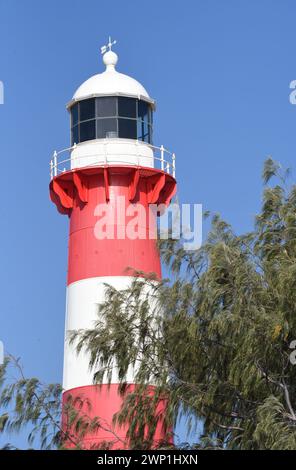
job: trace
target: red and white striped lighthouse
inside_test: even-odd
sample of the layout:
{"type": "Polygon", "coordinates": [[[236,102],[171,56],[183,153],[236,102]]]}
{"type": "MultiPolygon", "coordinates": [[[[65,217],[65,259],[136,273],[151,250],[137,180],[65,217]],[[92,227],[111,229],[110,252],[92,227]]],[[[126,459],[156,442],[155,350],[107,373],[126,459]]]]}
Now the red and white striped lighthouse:
{"type": "MultiPolygon", "coordinates": [[[[112,442],[115,435],[120,437],[121,441],[114,443],[112,448],[122,448],[122,440],[127,448],[126,428],[114,429],[111,418],[120,408],[123,399],[118,392],[118,378],[114,369],[111,385],[105,384],[99,387],[93,383],[93,372],[89,368],[89,358],[86,352],[77,356],[74,346],[70,346],[67,339],[67,331],[92,328],[97,318],[97,305],[104,300],[106,282],[118,289],[127,288],[134,274],[126,269],[129,267],[161,277],[160,259],[155,239],[150,236],[151,226],[157,221],[151,219],[150,204],[169,204],[176,190],[175,171],[175,156],[162,147],[154,147],[152,142],[154,102],[140,83],[134,79],[116,71],[117,55],[111,50],[113,45],[110,39],[109,44],[103,48],[103,61],[107,70],[86,80],[77,90],[67,107],[71,117],[71,148],[54,153],[51,163],[50,195],[60,213],[67,214],[70,220],[65,336],[63,388],[65,400],[69,394],[86,398],[91,402],[91,416],[98,416],[106,425],[95,434],[85,436],[83,444],[85,448],[107,441],[112,442]],[[118,200],[124,201],[126,205],[141,204],[150,220],[150,226],[140,227],[142,236],[130,238],[124,235],[128,218],[121,217],[118,200]],[[97,235],[98,206],[108,204],[116,216],[114,237],[105,237],[97,235]]],[[[161,424],[156,432],[155,439],[162,439],[162,429],[161,424]]],[[[132,372],[128,378],[131,390],[135,385],[132,372]]]]}

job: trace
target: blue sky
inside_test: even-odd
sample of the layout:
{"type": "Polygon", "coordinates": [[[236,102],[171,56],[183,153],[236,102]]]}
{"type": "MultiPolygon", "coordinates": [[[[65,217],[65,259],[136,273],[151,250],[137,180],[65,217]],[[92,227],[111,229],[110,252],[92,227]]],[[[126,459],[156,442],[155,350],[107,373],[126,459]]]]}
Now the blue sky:
{"type": "Polygon", "coordinates": [[[296,107],[289,103],[289,83],[296,78],[295,46],[296,42],[296,3],[292,0],[230,0],[138,1],[64,0],[45,2],[34,0],[0,0],[0,77],[5,89],[5,103],[0,105],[1,211],[0,253],[1,259],[0,280],[1,284],[0,339],[4,342],[6,350],[22,358],[27,376],[37,376],[46,382],[60,382],[62,374],[65,292],[67,257],[67,218],[58,215],[48,196],[49,162],[52,151],[69,145],[69,121],[65,106],[78,86],[91,75],[103,71],[99,50],[110,35],[118,40],[116,51],[119,56],[118,70],[138,79],[157,102],[154,129],[154,143],[176,151],[179,197],[182,202],[202,203],[205,209],[219,212],[238,232],[249,230],[260,205],[262,163],[268,155],[295,170],[295,139],[296,107]]]}

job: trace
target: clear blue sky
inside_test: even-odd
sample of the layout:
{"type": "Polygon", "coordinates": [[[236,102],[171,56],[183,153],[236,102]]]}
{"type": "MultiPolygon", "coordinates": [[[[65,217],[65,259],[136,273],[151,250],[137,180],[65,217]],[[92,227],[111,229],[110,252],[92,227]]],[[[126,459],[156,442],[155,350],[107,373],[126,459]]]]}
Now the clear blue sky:
{"type": "Polygon", "coordinates": [[[133,76],[142,83],[158,104],[155,120],[155,145],[162,144],[176,152],[179,195],[181,202],[202,203],[205,209],[217,211],[239,231],[249,230],[259,208],[261,193],[261,170],[264,159],[269,155],[295,170],[295,148],[296,107],[289,103],[289,82],[296,78],[296,3],[292,0],[222,0],[146,1],[53,0],[46,2],[27,0],[0,0],[0,79],[5,85],[5,105],[0,105],[1,211],[0,254],[1,309],[0,337],[8,351],[22,358],[26,374],[37,376],[47,382],[61,381],[62,373],[66,268],[67,264],[67,218],[59,215],[48,197],[49,160],[53,150],[69,146],[69,122],[65,106],[78,86],[90,76],[103,70],[99,50],[110,34],[119,41],[115,51],[119,54],[118,70],[133,76]]]}

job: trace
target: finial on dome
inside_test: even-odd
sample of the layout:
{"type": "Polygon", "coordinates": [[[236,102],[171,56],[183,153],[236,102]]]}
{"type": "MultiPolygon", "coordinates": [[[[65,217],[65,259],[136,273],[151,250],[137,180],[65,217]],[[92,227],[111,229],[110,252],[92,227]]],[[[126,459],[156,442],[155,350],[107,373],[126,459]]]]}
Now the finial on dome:
{"type": "Polygon", "coordinates": [[[103,61],[106,66],[106,70],[114,70],[118,60],[118,58],[117,54],[112,51],[112,46],[116,44],[118,42],[115,40],[112,42],[110,35],[108,44],[101,47],[101,54],[103,54],[103,61]]]}

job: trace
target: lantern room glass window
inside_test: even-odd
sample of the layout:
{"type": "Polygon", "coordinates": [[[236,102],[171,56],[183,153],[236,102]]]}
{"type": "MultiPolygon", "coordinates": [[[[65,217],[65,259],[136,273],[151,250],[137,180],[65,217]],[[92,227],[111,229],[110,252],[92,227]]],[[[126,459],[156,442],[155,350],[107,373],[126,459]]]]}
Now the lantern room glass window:
{"type": "Polygon", "coordinates": [[[118,130],[117,119],[113,118],[108,118],[110,119],[97,119],[96,123],[97,127],[97,137],[95,137],[99,139],[102,138],[117,138],[118,136],[118,130]]]}
{"type": "Polygon", "coordinates": [[[118,116],[132,118],[136,119],[137,117],[137,100],[133,99],[134,98],[123,97],[119,97],[118,100],[118,116]]]}
{"type": "Polygon", "coordinates": [[[120,118],[119,120],[118,118],[118,126],[119,124],[118,134],[119,138],[137,139],[137,123],[136,119],[124,119],[120,118]]]}
{"type": "Polygon", "coordinates": [[[80,122],[79,126],[79,130],[80,140],[83,141],[92,140],[96,138],[95,120],[89,120],[91,121],[80,122]]]}
{"type": "Polygon", "coordinates": [[[95,99],[96,101],[96,117],[115,117],[117,114],[117,98],[115,97],[104,97],[95,99]]]}
{"type": "Polygon", "coordinates": [[[152,118],[153,112],[150,104],[142,100],[128,97],[98,97],[80,101],[74,104],[71,108],[71,144],[78,143],[89,140],[109,138],[122,138],[138,140],[152,144],[152,118]]]}
{"type": "Polygon", "coordinates": [[[82,121],[90,120],[95,118],[95,103],[93,99],[88,99],[80,102],[79,107],[79,120],[82,121]]]}

